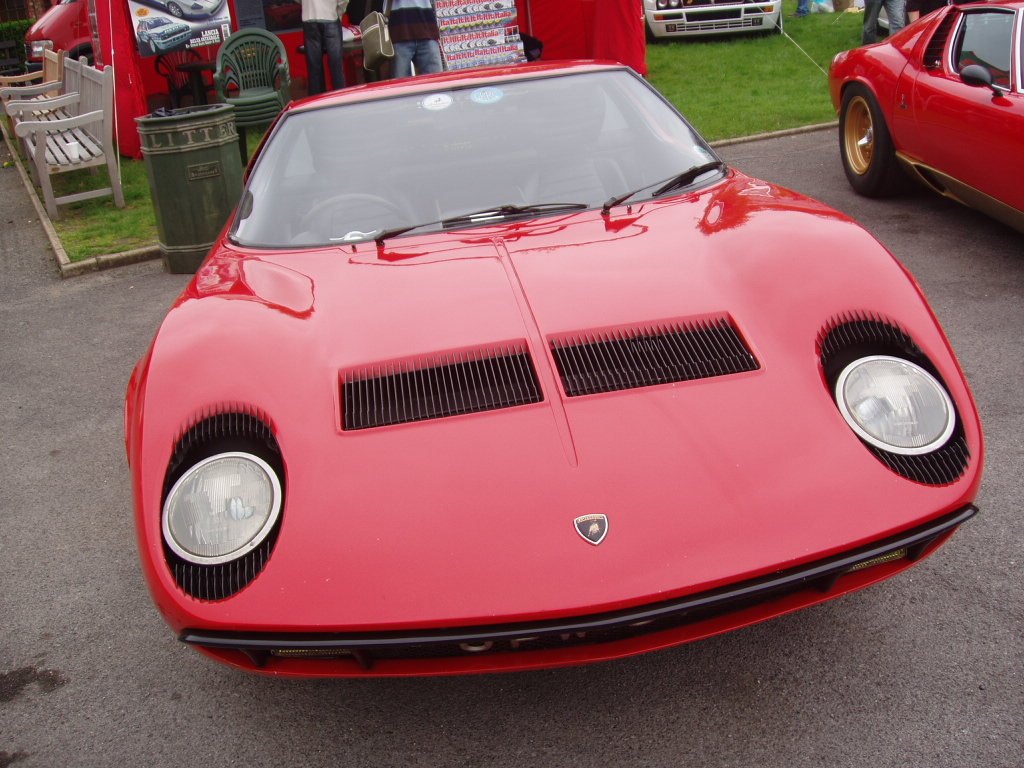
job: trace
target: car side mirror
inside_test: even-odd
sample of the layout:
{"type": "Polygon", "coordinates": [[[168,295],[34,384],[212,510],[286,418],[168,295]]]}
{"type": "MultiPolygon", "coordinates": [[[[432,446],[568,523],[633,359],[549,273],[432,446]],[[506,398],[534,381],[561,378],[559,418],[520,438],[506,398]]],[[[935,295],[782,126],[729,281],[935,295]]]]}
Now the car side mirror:
{"type": "Polygon", "coordinates": [[[991,73],[988,69],[981,65],[977,64],[971,64],[963,67],[959,72],[962,81],[968,85],[976,87],[987,87],[992,91],[995,96],[1001,95],[1001,91],[993,85],[993,81],[991,73]]]}

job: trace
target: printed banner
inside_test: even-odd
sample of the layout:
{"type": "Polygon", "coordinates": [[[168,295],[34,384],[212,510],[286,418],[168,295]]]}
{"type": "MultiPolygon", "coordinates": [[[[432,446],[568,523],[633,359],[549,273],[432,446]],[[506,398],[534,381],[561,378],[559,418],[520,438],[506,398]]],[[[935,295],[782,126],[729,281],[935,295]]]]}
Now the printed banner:
{"type": "Polygon", "coordinates": [[[229,7],[226,0],[128,0],[129,13],[133,23],[138,50],[142,56],[147,57],[175,51],[219,44],[230,35],[231,28],[229,7]]]}

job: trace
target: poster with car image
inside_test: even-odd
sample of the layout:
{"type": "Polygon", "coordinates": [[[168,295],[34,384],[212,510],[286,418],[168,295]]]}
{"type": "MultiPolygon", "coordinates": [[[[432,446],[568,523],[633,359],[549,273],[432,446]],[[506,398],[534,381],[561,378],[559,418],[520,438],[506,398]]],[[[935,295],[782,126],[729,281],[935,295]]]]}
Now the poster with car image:
{"type": "Polygon", "coordinates": [[[230,35],[231,27],[230,11],[226,0],[128,0],[129,11],[134,27],[137,46],[140,54],[145,57],[160,55],[172,51],[191,49],[220,43],[230,35]]]}

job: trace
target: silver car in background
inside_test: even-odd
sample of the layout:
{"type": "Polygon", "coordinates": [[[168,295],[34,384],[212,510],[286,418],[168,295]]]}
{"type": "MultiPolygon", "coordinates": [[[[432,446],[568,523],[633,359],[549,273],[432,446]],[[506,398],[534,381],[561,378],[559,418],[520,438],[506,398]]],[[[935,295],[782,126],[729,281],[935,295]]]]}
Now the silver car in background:
{"type": "Polygon", "coordinates": [[[777,30],[781,32],[783,25],[782,0],[643,0],[647,36],[650,41],[682,37],[745,33],[765,33],[777,30]]]}

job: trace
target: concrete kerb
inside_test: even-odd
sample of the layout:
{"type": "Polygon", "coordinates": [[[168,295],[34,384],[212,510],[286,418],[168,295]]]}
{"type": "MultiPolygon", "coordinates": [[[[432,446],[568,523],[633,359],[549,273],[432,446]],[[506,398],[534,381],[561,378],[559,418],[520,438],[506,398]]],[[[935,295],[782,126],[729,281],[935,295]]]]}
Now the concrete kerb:
{"type": "Polygon", "coordinates": [[[769,132],[742,137],[721,140],[709,143],[713,147],[728,146],[737,144],[777,138],[838,128],[838,120],[831,122],[769,132]]]}
{"type": "MultiPolygon", "coordinates": [[[[62,277],[68,277],[90,272],[158,258],[162,255],[158,245],[148,246],[119,253],[105,254],[74,262],[70,261],[50,220],[35,191],[34,186],[9,135],[4,121],[0,120],[0,129],[13,161],[24,184],[57,260],[59,270],[62,277]]],[[[782,130],[711,142],[712,148],[832,129],[838,127],[838,120],[827,123],[782,130]]]]}

